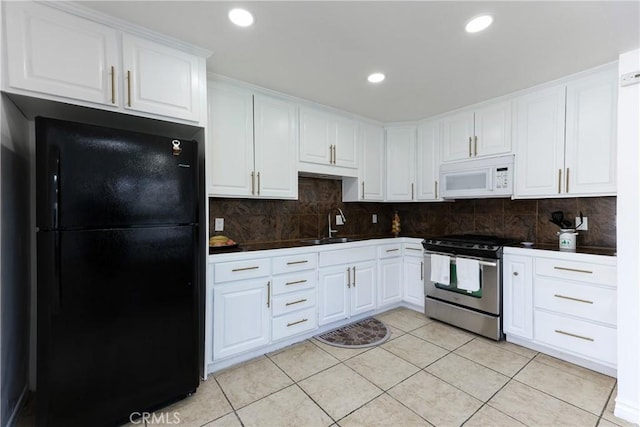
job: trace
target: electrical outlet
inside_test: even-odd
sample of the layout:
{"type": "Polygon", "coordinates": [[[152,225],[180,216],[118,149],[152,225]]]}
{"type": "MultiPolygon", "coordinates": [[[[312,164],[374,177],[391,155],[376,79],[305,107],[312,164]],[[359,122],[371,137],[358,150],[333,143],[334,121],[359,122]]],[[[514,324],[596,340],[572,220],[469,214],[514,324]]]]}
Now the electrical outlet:
{"type": "Polygon", "coordinates": [[[343,225],[344,223],[342,217],[343,216],[337,215],[336,216],[336,225],[343,225]]]}
{"type": "Polygon", "coordinates": [[[377,224],[377,219],[378,221],[377,214],[373,213],[375,214],[372,214],[372,224],[377,224]]]}
{"type": "MultiPolygon", "coordinates": [[[[579,228],[576,228],[576,230],[581,231],[587,231],[588,229],[588,218],[585,216],[583,216],[583,222],[581,226],[579,228]]],[[[581,220],[579,216],[578,215],[575,219],[575,223],[576,227],[580,224],[581,220]]]]}
{"type": "Polygon", "coordinates": [[[215,218],[214,225],[214,231],[224,231],[224,218],[215,218]]]}

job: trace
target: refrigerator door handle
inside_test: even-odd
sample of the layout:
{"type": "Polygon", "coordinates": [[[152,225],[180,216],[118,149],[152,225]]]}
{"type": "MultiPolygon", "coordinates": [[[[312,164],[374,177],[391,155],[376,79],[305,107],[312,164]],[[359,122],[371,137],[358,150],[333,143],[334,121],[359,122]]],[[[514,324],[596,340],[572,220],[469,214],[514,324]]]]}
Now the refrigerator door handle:
{"type": "Polygon", "coordinates": [[[58,229],[60,221],[59,215],[60,197],[61,196],[60,191],[60,152],[58,147],[54,146],[51,149],[51,154],[49,168],[49,176],[51,180],[50,187],[50,198],[52,207],[51,211],[52,217],[51,227],[55,229],[58,229]]]}
{"type": "Polygon", "coordinates": [[[61,255],[60,232],[56,231],[54,234],[54,250],[55,256],[53,268],[53,280],[51,284],[51,314],[55,315],[60,313],[62,296],[61,287],[62,280],[61,279],[61,255]]]}

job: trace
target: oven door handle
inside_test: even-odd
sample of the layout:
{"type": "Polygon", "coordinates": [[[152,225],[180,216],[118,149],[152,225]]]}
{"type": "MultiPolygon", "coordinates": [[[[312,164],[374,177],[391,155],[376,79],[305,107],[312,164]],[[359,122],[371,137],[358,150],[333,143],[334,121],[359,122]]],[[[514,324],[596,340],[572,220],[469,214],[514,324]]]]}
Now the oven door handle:
{"type": "Polygon", "coordinates": [[[437,254],[440,255],[449,256],[453,262],[455,262],[455,258],[459,258],[472,259],[479,261],[479,265],[491,267],[497,267],[497,262],[493,261],[486,261],[482,259],[472,257],[464,256],[457,256],[453,254],[444,252],[429,251],[425,251],[425,255],[437,254]]]}

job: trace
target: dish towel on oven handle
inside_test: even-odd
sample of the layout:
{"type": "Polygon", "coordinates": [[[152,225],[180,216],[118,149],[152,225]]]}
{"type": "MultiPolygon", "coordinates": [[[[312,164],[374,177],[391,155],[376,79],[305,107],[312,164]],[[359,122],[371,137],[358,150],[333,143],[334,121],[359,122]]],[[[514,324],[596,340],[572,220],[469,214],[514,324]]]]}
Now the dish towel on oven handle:
{"type": "Polygon", "coordinates": [[[450,285],[450,264],[451,260],[450,257],[445,255],[431,254],[431,273],[430,280],[433,282],[448,286],[450,285]]]}
{"type": "Polygon", "coordinates": [[[469,292],[475,292],[480,290],[480,281],[479,276],[480,268],[479,261],[474,259],[456,257],[457,288],[469,292]]]}

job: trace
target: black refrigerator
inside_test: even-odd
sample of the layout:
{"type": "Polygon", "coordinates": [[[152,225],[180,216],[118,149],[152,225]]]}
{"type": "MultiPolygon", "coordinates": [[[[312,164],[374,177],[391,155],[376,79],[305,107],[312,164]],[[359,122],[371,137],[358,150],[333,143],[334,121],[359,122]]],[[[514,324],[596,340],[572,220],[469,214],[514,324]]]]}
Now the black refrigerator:
{"type": "Polygon", "coordinates": [[[197,142],[39,117],[35,119],[36,135],[37,307],[36,425],[41,426],[110,426],[129,421],[130,416],[151,411],[195,391],[199,383],[198,348],[198,282],[198,157],[197,142]]]}

